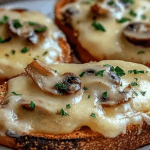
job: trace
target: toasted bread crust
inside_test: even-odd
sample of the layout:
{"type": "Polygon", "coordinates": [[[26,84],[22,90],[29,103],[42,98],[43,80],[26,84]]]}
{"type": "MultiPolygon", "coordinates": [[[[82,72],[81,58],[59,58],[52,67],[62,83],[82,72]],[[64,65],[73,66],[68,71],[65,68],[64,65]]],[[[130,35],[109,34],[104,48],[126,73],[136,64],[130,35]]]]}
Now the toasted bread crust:
{"type": "MultiPolygon", "coordinates": [[[[74,1],[75,0],[60,0],[56,3],[55,10],[55,21],[58,26],[66,35],[68,40],[72,47],[72,49],[76,50],[78,58],[84,63],[92,61],[98,61],[100,60],[96,58],[91,55],[87,50],[82,47],[78,40],[78,32],[74,30],[70,27],[66,25],[64,21],[62,19],[62,15],[61,8],[65,5],[74,1]]],[[[101,56],[101,60],[105,60],[106,58],[104,54],[99,55],[101,56]]]]}
{"type": "MultiPolygon", "coordinates": [[[[64,38],[59,38],[59,45],[62,49],[62,53],[61,58],[60,56],[57,60],[57,62],[67,63],[71,63],[73,58],[72,55],[72,51],[69,44],[68,44],[66,39],[64,38]]],[[[9,79],[2,76],[0,76],[0,85],[1,85],[6,81],[9,79]]],[[[19,13],[21,13],[28,10],[24,9],[13,9],[11,10],[15,11],[19,13]]],[[[2,11],[5,9],[1,8],[0,11],[2,11]]]]}
{"type": "MultiPolygon", "coordinates": [[[[150,126],[148,126],[144,121],[143,124],[139,125],[132,125],[127,127],[127,131],[126,134],[122,134],[114,138],[106,138],[101,134],[97,132],[92,131],[91,129],[87,127],[83,127],[79,130],[68,134],[63,134],[57,135],[47,134],[31,133],[27,135],[23,134],[21,135],[23,136],[12,136],[7,134],[6,136],[0,136],[0,144],[9,147],[16,149],[25,150],[23,149],[34,150],[42,149],[45,150],[71,150],[69,149],[82,150],[84,149],[89,150],[111,150],[109,149],[118,150],[127,150],[125,149],[132,150],[142,146],[150,143],[150,126]]],[[[0,93],[3,93],[0,95],[1,103],[7,91],[7,83],[6,83],[0,87],[0,93]]]]}

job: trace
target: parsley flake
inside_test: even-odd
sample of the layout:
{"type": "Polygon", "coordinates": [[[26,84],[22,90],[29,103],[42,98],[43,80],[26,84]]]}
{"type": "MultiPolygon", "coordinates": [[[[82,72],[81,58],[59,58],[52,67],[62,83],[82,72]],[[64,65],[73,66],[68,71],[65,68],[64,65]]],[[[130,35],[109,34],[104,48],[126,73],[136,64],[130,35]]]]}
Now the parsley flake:
{"type": "Polygon", "coordinates": [[[3,16],[3,17],[0,21],[0,25],[6,24],[9,19],[9,17],[7,16],[3,16]]]}
{"type": "Polygon", "coordinates": [[[103,25],[95,21],[91,24],[96,30],[102,30],[100,31],[106,32],[106,31],[103,25]]]}
{"type": "Polygon", "coordinates": [[[83,72],[78,76],[83,77],[85,74],[85,72],[83,72]]]}
{"type": "Polygon", "coordinates": [[[136,17],[137,15],[137,13],[136,13],[131,9],[129,13],[131,16],[136,17]]]}
{"type": "Polygon", "coordinates": [[[70,103],[69,105],[68,103],[66,106],[67,109],[70,109],[71,107],[70,103]]]}
{"type": "Polygon", "coordinates": [[[103,66],[110,67],[110,71],[112,72],[115,71],[114,67],[108,64],[106,64],[103,66]]]}
{"type": "Polygon", "coordinates": [[[26,48],[25,46],[21,51],[22,53],[26,53],[28,50],[27,46],[26,48]]]}
{"type": "Polygon", "coordinates": [[[45,51],[43,54],[43,56],[49,53],[47,52],[49,51],[45,51]]]}
{"type": "Polygon", "coordinates": [[[23,26],[18,19],[15,19],[13,23],[13,26],[16,28],[21,28],[23,26]]]}
{"type": "Polygon", "coordinates": [[[140,93],[141,93],[144,97],[146,92],[141,91],[140,93]]]}
{"type": "Polygon", "coordinates": [[[134,0],[119,0],[123,3],[128,3],[133,4],[134,2],[134,0]]]}
{"type": "Polygon", "coordinates": [[[136,86],[139,85],[135,82],[132,82],[131,85],[132,86],[136,86]]]}
{"type": "Polygon", "coordinates": [[[13,91],[14,92],[10,92],[13,94],[17,96],[21,96],[23,94],[17,94],[17,93],[13,91]]]}
{"type": "Polygon", "coordinates": [[[61,84],[57,83],[54,87],[57,87],[61,89],[66,89],[66,85],[65,84],[61,84]]]}
{"type": "Polygon", "coordinates": [[[137,97],[138,95],[138,93],[134,91],[134,93],[137,97]]]}
{"type": "Polygon", "coordinates": [[[96,74],[95,72],[95,76],[99,76],[99,75],[103,77],[103,75],[105,71],[106,70],[102,70],[98,71],[96,74]]]}
{"type": "Polygon", "coordinates": [[[110,5],[114,5],[115,4],[114,0],[111,0],[106,4],[110,5]]]}
{"type": "Polygon", "coordinates": [[[96,115],[93,113],[92,112],[90,116],[92,116],[90,117],[96,118],[96,115]]]}
{"type": "Polygon", "coordinates": [[[139,51],[138,54],[144,54],[146,52],[142,51],[139,51]]]}
{"type": "Polygon", "coordinates": [[[116,74],[121,77],[125,75],[124,69],[123,71],[118,65],[115,69],[116,74]]]}
{"type": "Polygon", "coordinates": [[[107,99],[108,97],[108,91],[106,91],[102,93],[102,98],[107,99]]]}
{"type": "Polygon", "coordinates": [[[132,20],[129,18],[123,17],[120,19],[115,20],[119,23],[124,23],[132,20]]]}
{"type": "Polygon", "coordinates": [[[121,87],[122,85],[122,81],[120,85],[121,87]]]}
{"type": "Polygon", "coordinates": [[[17,52],[14,50],[11,51],[13,55],[17,52]]]}
{"type": "Polygon", "coordinates": [[[61,116],[67,116],[68,114],[63,110],[65,109],[61,109],[61,116]]]}
{"type": "Polygon", "coordinates": [[[35,104],[32,100],[29,105],[30,108],[35,109],[35,104]]]}
{"type": "Polygon", "coordinates": [[[45,26],[41,27],[39,27],[34,29],[34,31],[38,33],[46,31],[47,27],[45,26]]]}
{"type": "Polygon", "coordinates": [[[38,25],[38,23],[29,21],[28,24],[32,26],[38,25]]]}
{"type": "Polygon", "coordinates": [[[83,90],[87,90],[87,86],[86,88],[84,85],[83,90]]]}
{"type": "Polygon", "coordinates": [[[0,43],[2,43],[2,44],[6,42],[9,42],[11,39],[11,37],[5,38],[7,39],[3,39],[1,36],[0,38],[0,43]]]}
{"type": "Polygon", "coordinates": [[[90,95],[88,95],[88,98],[90,98],[90,95]]]}
{"type": "Polygon", "coordinates": [[[141,19],[145,20],[147,18],[145,14],[142,14],[141,17],[141,19]]]}
{"type": "Polygon", "coordinates": [[[54,70],[55,73],[57,73],[57,70],[54,70]]]}

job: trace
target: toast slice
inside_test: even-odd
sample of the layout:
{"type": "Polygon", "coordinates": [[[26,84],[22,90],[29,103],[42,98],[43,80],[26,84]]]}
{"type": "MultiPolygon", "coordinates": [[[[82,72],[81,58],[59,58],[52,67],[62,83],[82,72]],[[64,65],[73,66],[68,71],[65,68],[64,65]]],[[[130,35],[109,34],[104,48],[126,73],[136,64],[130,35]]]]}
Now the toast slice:
{"type": "Polygon", "coordinates": [[[79,149],[96,150],[103,149],[108,150],[112,149],[121,150],[134,150],[134,149],[150,143],[149,108],[149,88],[150,80],[149,69],[145,66],[128,62],[118,61],[101,61],[100,63],[78,64],[57,64],[51,65],[51,69],[38,61],[34,61],[25,68],[26,73],[25,73],[11,79],[0,88],[0,99],[1,107],[0,112],[1,118],[5,121],[0,121],[1,130],[0,143],[2,145],[16,149],[56,149],[67,150],[72,149],[81,150],[79,149]],[[92,110],[94,99],[93,95],[91,92],[93,88],[95,93],[97,86],[96,81],[104,83],[99,88],[101,89],[108,88],[108,99],[94,104],[96,108],[92,110]],[[82,100],[75,103],[70,101],[70,107],[64,108],[60,116],[59,112],[55,112],[56,107],[60,108],[64,105],[68,104],[70,98],[82,94],[82,100]],[[111,90],[106,86],[116,87],[117,91],[120,86],[124,87],[122,95],[118,92],[114,102],[111,96],[111,90]],[[12,110],[17,116],[17,121],[11,122],[12,118],[8,116],[12,114],[6,115],[8,110],[12,110]],[[48,82],[47,78],[52,82],[46,86],[42,86],[45,80],[48,82]],[[121,113],[124,119],[131,120],[120,124],[121,120],[121,113]],[[67,88],[60,88],[61,80],[63,77],[63,83],[67,88]],[[120,119],[116,120],[113,115],[115,110],[120,119]],[[102,110],[106,110],[104,114],[97,114],[101,110],[99,106],[102,106],[102,110]],[[75,89],[70,88],[70,84],[78,84],[75,89]],[[25,105],[32,100],[35,106],[25,105]],[[50,117],[51,121],[45,121],[44,119],[48,117],[50,117]],[[102,76],[98,73],[105,68],[102,76]],[[100,124],[100,129],[95,126],[94,121],[99,126],[100,124]],[[122,99],[125,94],[129,99],[122,99]],[[133,84],[138,83],[137,88],[131,84],[133,84]],[[11,120],[6,120],[4,116],[8,117],[11,120]],[[49,126],[50,122],[56,122],[50,126],[49,126]],[[51,84],[54,84],[55,90],[53,89],[51,84]],[[110,73],[114,78],[109,78],[110,73]],[[56,86],[53,76],[55,76],[56,82],[56,86]],[[132,87],[128,86],[128,80],[132,87]],[[70,122],[71,126],[65,126],[70,122]],[[34,123],[36,116],[38,120],[34,123]],[[78,124],[79,120],[81,121],[79,127],[78,124]],[[56,114],[55,118],[51,117],[56,114]],[[63,121],[59,124],[60,119],[63,121]],[[81,77],[77,77],[79,73],[81,77]],[[102,123],[103,116],[105,118],[102,123]],[[31,129],[30,123],[33,125],[31,129]],[[115,71],[112,70],[114,66],[115,71]],[[70,121],[72,117],[73,122],[70,121]],[[48,104],[52,101],[51,105],[48,104]],[[5,111],[4,115],[1,114],[5,111]],[[68,78],[64,78],[65,75],[68,78]],[[108,120],[113,118],[111,121],[108,120]],[[120,68],[118,72],[118,67],[120,68]]]}
{"type": "MultiPolygon", "coordinates": [[[[77,52],[78,56],[82,62],[98,61],[103,60],[121,60],[139,63],[149,65],[150,48],[147,43],[147,39],[137,39],[143,34],[134,28],[140,29],[140,26],[150,26],[145,24],[145,20],[139,17],[140,15],[137,9],[142,9],[143,5],[143,1],[138,0],[131,4],[131,3],[116,0],[112,2],[107,0],[98,1],[96,0],[92,1],[88,0],[58,0],[55,7],[55,22],[59,27],[66,35],[73,49],[77,52]],[[135,16],[133,17],[132,11],[135,12],[135,16]],[[132,29],[137,32],[132,32],[132,29]]],[[[149,9],[146,9],[149,4],[147,0],[144,0],[145,4],[145,15],[143,16],[149,17],[149,9]]],[[[148,34],[149,30],[148,29],[142,37],[146,37],[146,33],[148,34]]]]}
{"type": "Polygon", "coordinates": [[[1,22],[0,23],[1,33],[0,31],[1,36],[0,47],[1,51],[0,52],[0,69],[1,67],[0,76],[0,84],[12,77],[23,72],[25,66],[34,60],[38,59],[44,63],[49,64],[56,62],[61,62],[68,63],[72,62],[72,52],[64,34],[58,29],[51,19],[39,12],[32,11],[21,9],[7,9],[1,8],[0,11],[1,12],[0,17],[1,22]]]}

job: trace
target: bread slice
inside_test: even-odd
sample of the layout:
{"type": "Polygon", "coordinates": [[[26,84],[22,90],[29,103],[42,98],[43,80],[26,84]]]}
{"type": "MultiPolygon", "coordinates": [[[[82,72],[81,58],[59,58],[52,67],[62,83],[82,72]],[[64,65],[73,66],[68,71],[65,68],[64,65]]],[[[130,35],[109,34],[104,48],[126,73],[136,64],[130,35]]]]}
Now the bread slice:
{"type": "Polygon", "coordinates": [[[0,16],[0,20],[3,21],[0,26],[1,30],[1,38],[4,39],[11,38],[8,40],[0,43],[0,69],[1,67],[0,76],[0,84],[2,83],[13,76],[14,76],[23,72],[24,67],[31,62],[36,59],[38,59],[44,63],[49,64],[56,62],[61,62],[68,63],[72,62],[72,52],[64,34],[60,31],[50,18],[46,17],[46,16],[39,12],[26,10],[22,9],[7,9],[1,8],[0,10],[1,14],[0,16]],[[15,28],[13,28],[13,21],[19,20],[19,23],[23,24],[23,26],[15,28]]]}
{"type": "MultiPolygon", "coordinates": [[[[21,134],[15,134],[9,129],[5,136],[0,135],[0,144],[9,147],[16,149],[27,149],[36,150],[41,149],[45,150],[54,149],[66,150],[73,149],[80,150],[84,149],[89,150],[108,150],[112,149],[117,150],[132,150],[150,143],[150,126],[144,121],[148,121],[147,118],[136,124],[128,124],[125,133],[120,134],[115,137],[107,137],[100,133],[96,131],[94,131],[90,128],[84,125],[80,128],[75,130],[70,133],[57,134],[37,132],[32,132],[26,133],[22,132],[21,134]]],[[[146,71],[150,71],[149,69],[142,65],[127,62],[119,61],[102,61],[104,62],[76,65],[78,64],[59,64],[51,65],[51,69],[48,70],[42,66],[37,65],[37,62],[34,62],[27,67],[26,70],[30,75],[30,71],[38,70],[41,75],[50,75],[49,73],[55,69],[62,74],[65,72],[72,71],[77,74],[83,70],[81,69],[87,69],[92,67],[92,69],[96,69],[95,66],[100,67],[105,64],[113,65],[118,64],[121,68],[123,65],[126,72],[129,69],[138,69],[143,68],[144,72],[146,71]]],[[[35,83],[29,79],[30,77],[23,74],[9,80],[8,82],[1,86],[0,91],[0,101],[2,108],[5,107],[6,103],[4,103],[4,99],[9,96],[12,90],[12,86],[18,94],[17,88],[19,88],[20,92],[27,92],[20,89],[22,88],[27,90],[26,84],[23,82],[29,81],[30,84],[26,83],[30,87],[29,91],[31,91],[30,94],[36,94],[31,90],[36,89],[40,94],[40,85],[37,89],[36,85],[39,82],[34,81],[35,83]],[[20,85],[16,83],[17,79],[20,85]],[[14,87],[15,84],[19,87],[14,87]]],[[[126,75],[132,77],[137,77],[141,88],[141,80],[143,81],[147,78],[147,87],[149,87],[149,79],[146,77],[150,75],[144,73],[143,79],[140,74],[130,75],[126,75]]],[[[137,107],[145,110],[144,114],[148,114],[148,108],[145,109],[146,104],[139,100],[138,99],[138,103],[137,107]],[[141,103],[143,106],[143,108],[140,107],[141,103]]],[[[81,80],[81,86],[84,86],[85,82],[84,79],[88,77],[82,75],[81,80]]],[[[117,106],[107,106],[106,109],[113,109],[117,108],[117,106]]],[[[129,104],[132,105],[132,102],[137,102],[134,99],[129,101],[129,104]]],[[[91,98],[87,99],[87,103],[93,99],[91,94],[91,98]]],[[[50,94],[49,96],[51,100],[55,96],[50,94]]],[[[63,104],[65,104],[65,100],[62,95],[63,104]]],[[[84,94],[88,95],[88,89],[84,94]]],[[[120,106],[125,104],[121,102],[122,103],[118,105],[120,106]]],[[[74,108],[73,103],[70,109],[74,108]]],[[[42,109],[39,109],[39,112],[42,113],[42,109]]],[[[30,113],[28,109],[25,113],[30,113]]],[[[102,78],[97,76],[95,77],[100,79],[102,78]]],[[[147,99],[148,93],[145,94],[146,97],[147,99]]],[[[36,73],[37,72],[32,72],[32,75],[36,73]]],[[[35,109],[38,109],[38,104],[35,109]]],[[[58,98],[56,95],[55,97],[57,100],[58,98]]],[[[103,126],[106,125],[104,121],[103,126]]],[[[116,121],[116,127],[118,124],[116,121]]],[[[96,119],[95,117],[91,120],[96,119]]],[[[66,117],[65,115],[61,117],[66,117]]],[[[126,80],[126,77],[123,79],[126,80]]],[[[31,77],[34,78],[34,76],[31,77]]],[[[145,97],[142,98],[145,99],[145,97]]],[[[19,112],[22,113],[24,112],[19,112]]]]}
{"type": "MultiPolygon", "coordinates": [[[[129,15],[130,7],[125,7],[128,5],[135,5],[136,9],[141,9],[142,5],[142,1],[136,1],[132,4],[127,4],[125,5],[119,1],[115,1],[114,4],[106,4],[109,2],[105,0],[100,1],[76,0],[58,0],[55,7],[55,22],[59,27],[66,35],[73,49],[77,52],[79,59],[83,62],[97,61],[104,60],[121,60],[139,63],[148,65],[150,61],[149,60],[149,54],[150,56],[149,50],[150,48],[139,44],[142,42],[134,43],[130,42],[124,35],[124,31],[126,27],[131,24],[132,27],[132,22],[128,21],[124,23],[119,23],[116,21],[118,16],[112,13],[116,12],[119,14],[121,9],[123,15],[132,20],[135,24],[137,23],[136,18],[129,15]],[[104,27],[106,31],[104,32],[99,29],[95,30],[94,25],[95,22],[104,27]],[[128,10],[122,11],[121,4],[123,8],[128,10]],[[94,11],[99,11],[100,14],[98,14],[94,11]],[[108,12],[104,15],[103,12],[108,12]],[[117,7],[114,7],[116,3],[117,7]],[[117,9],[115,10],[112,9],[117,9]],[[66,16],[65,14],[66,11],[66,16]]],[[[143,23],[144,21],[139,18],[138,23],[143,23]]],[[[150,15],[148,14],[149,10],[146,11],[146,16],[150,15]]],[[[150,4],[146,0],[145,3],[150,4]]],[[[138,12],[136,12],[136,13],[138,17],[138,12]]],[[[132,10],[135,11],[137,10],[132,10]]]]}

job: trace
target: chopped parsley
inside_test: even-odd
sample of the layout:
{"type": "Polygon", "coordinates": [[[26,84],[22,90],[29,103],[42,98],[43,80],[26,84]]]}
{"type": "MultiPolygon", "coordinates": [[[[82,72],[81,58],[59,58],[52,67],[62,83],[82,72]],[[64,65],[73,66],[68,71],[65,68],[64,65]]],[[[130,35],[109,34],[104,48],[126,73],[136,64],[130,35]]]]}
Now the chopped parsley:
{"type": "Polygon", "coordinates": [[[38,59],[34,57],[33,60],[37,60],[38,59]]]}
{"type": "Polygon", "coordinates": [[[145,20],[147,18],[145,14],[142,14],[141,17],[141,19],[145,20]]]}
{"type": "Polygon", "coordinates": [[[119,23],[124,23],[132,20],[129,18],[123,17],[120,19],[115,20],[119,23]]]}
{"type": "Polygon", "coordinates": [[[0,21],[0,25],[6,24],[9,19],[9,17],[7,16],[3,16],[3,17],[0,21]]]}
{"type": "Polygon", "coordinates": [[[47,27],[45,26],[42,27],[33,29],[35,30],[34,31],[38,33],[46,31],[47,27]]]}
{"type": "Polygon", "coordinates": [[[106,31],[103,25],[95,21],[91,24],[96,30],[102,30],[100,31],[106,32],[106,31]]]}
{"type": "Polygon", "coordinates": [[[130,74],[134,71],[130,70],[129,69],[128,74],[130,74]]]}
{"type": "Polygon", "coordinates": [[[88,98],[90,98],[90,95],[88,95],[88,98]]]}
{"type": "Polygon", "coordinates": [[[57,70],[54,70],[55,73],[57,73],[57,70]]]}
{"type": "Polygon", "coordinates": [[[26,48],[25,46],[21,51],[22,53],[26,53],[28,50],[27,46],[26,48]]]}
{"type": "Polygon", "coordinates": [[[114,0],[111,0],[106,4],[110,5],[114,5],[115,4],[114,0]]]}
{"type": "Polygon", "coordinates": [[[133,4],[134,2],[134,0],[119,0],[123,3],[128,3],[133,4]]]}
{"type": "Polygon", "coordinates": [[[61,109],[61,116],[67,116],[68,114],[63,110],[65,109],[61,109]]]}
{"type": "Polygon", "coordinates": [[[14,55],[16,52],[17,51],[13,50],[10,52],[14,55]]]}
{"type": "Polygon", "coordinates": [[[83,77],[85,73],[85,72],[83,72],[78,76],[83,77]]]}
{"type": "Polygon", "coordinates": [[[124,69],[123,71],[118,65],[115,69],[116,74],[121,77],[125,75],[124,69]]]}
{"type": "Polygon", "coordinates": [[[92,116],[90,117],[96,118],[96,115],[93,113],[92,112],[90,116],[92,116]]]}
{"type": "Polygon", "coordinates": [[[137,15],[137,13],[136,13],[131,9],[129,13],[131,16],[136,17],[137,15]]]}
{"type": "Polygon", "coordinates": [[[146,52],[142,51],[139,51],[138,54],[144,54],[146,52]]]}
{"type": "Polygon", "coordinates": [[[30,108],[35,109],[35,104],[32,100],[29,105],[30,108]]]}
{"type": "Polygon", "coordinates": [[[103,75],[105,71],[106,70],[102,70],[98,71],[96,74],[95,72],[95,76],[99,76],[99,75],[103,77],[103,75]]]}
{"type": "Polygon", "coordinates": [[[66,89],[66,85],[65,84],[61,84],[57,83],[54,87],[57,87],[61,89],[66,89]]]}
{"type": "Polygon", "coordinates": [[[108,97],[108,91],[106,91],[102,93],[102,98],[107,99],[108,97]]]}
{"type": "Polygon", "coordinates": [[[45,51],[43,54],[43,56],[49,53],[47,52],[49,51],[45,51]]]}
{"type": "Polygon", "coordinates": [[[122,81],[120,85],[121,87],[122,85],[122,81]]]}
{"type": "Polygon", "coordinates": [[[137,86],[139,84],[135,82],[133,82],[132,81],[131,86],[137,86]]]}
{"type": "Polygon", "coordinates": [[[38,25],[38,23],[29,21],[28,24],[32,26],[38,25]]]}
{"type": "Polygon", "coordinates": [[[0,43],[2,44],[6,42],[9,42],[11,39],[11,37],[9,37],[5,39],[4,40],[1,36],[0,39],[0,43]]]}
{"type": "Polygon", "coordinates": [[[146,92],[141,91],[140,93],[141,93],[144,97],[146,92]]]}
{"type": "Polygon", "coordinates": [[[13,23],[13,26],[16,28],[21,28],[23,26],[18,19],[15,19],[13,23]]]}
{"type": "Polygon", "coordinates": [[[70,109],[71,107],[70,103],[69,105],[68,103],[66,106],[67,109],[70,109]]]}
{"type": "Polygon", "coordinates": [[[128,74],[134,73],[135,74],[140,74],[138,73],[144,74],[144,70],[139,71],[135,69],[134,70],[130,70],[129,69],[128,74]]]}
{"type": "Polygon", "coordinates": [[[87,86],[86,88],[84,85],[83,90],[87,90],[87,86]]]}
{"type": "Polygon", "coordinates": [[[110,71],[112,72],[115,71],[114,67],[108,64],[106,64],[103,66],[110,67],[110,71]]]}
{"type": "Polygon", "coordinates": [[[138,78],[134,78],[136,81],[137,83],[138,79],[138,78]]]}
{"type": "Polygon", "coordinates": [[[137,97],[138,95],[138,93],[134,91],[134,93],[137,97]]]}
{"type": "Polygon", "coordinates": [[[23,94],[17,94],[17,93],[13,91],[14,92],[10,92],[13,94],[17,96],[21,96],[23,94]]]}

